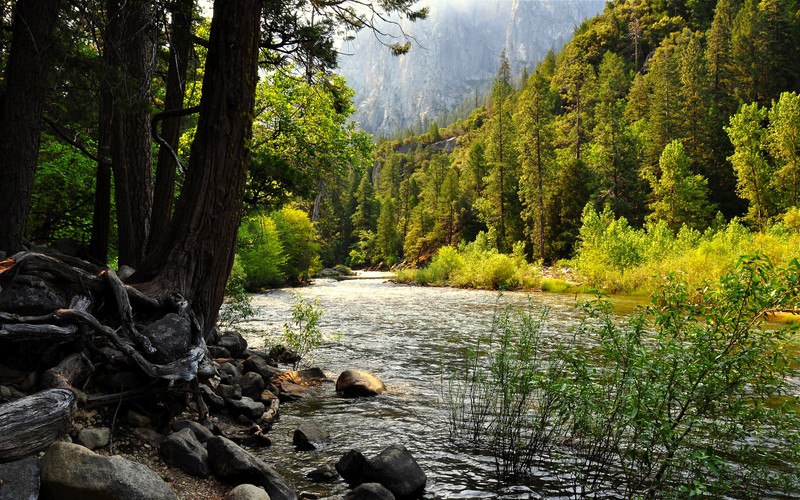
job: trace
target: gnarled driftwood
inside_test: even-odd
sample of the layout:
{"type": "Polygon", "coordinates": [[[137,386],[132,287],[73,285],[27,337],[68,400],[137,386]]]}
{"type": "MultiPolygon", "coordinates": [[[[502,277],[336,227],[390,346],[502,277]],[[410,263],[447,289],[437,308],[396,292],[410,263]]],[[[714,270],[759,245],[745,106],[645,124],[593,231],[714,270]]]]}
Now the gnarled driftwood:
{"type": "Polygon", "coordinates": [[[44,449],[69,430],[72,424],[72,416],[75,410],[75,397],[71,391],[60,389],[49,389],[0,406],[0,462],[9,462],[23,458],[44,449]]]}

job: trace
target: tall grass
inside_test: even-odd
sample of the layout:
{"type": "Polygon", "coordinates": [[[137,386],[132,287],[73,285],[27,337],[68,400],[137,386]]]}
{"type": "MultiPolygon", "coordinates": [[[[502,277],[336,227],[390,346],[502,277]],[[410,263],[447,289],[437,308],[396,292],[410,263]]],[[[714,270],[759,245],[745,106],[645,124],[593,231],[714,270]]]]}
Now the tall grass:
{"type": "Polygon", "coordinates": [[[671,272],[680,274],[690,283],[698,283],[719,278],[732,270],[742,255],[761,254],[778,264],[786,264],[800,255],[800,231],[782,222],[777,223],[765,232],[753,232],[736,219],[727,223],[718,220],[712,228],[702,232],[684,227],[675,234],[662,222],[647,225],[642,229],[632,228],[624,218],[616,218],[607,210],[599,214],[590,205],[584,211],[578,251],[573,259],[563,263],[575,268],[586,285],[611,293],[626,293],[655,290],[671,272]]]}

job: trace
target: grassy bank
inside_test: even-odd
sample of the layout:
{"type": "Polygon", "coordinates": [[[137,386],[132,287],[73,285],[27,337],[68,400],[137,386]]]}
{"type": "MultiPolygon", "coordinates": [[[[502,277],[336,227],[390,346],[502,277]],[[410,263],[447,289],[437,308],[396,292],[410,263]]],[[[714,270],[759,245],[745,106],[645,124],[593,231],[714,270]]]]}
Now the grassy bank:
{"type": "Polygon", "coordinates": [[[670,273],[678,274],[687,282],[695,285],[716,280],[733,269],[742,256],[761,254],[777,265],[784,265],[800,257],[800,230],[783,223],[778,223],[763,231],[753,231],[737,220],[717,223],[714,227],[702,232],[683,227],[677,234],[669,230],[664,223],[646,225],[642,230],[631,227],[624,218],[616,219],[608,212],[599,213],[588,207],[584,214],[577,254],[573,258],[548,268],[526,262],[520,245],[512,255],[498,253],[482,234],[475,242],[457,247],[448,246],[441,248],[427,267],[402,271],[398,275],[398,281],[426,285],[505,290],[519,289],[555,292],[581,292],[597,290],[613,294],[648,294],[657,288],[670,273]]]}

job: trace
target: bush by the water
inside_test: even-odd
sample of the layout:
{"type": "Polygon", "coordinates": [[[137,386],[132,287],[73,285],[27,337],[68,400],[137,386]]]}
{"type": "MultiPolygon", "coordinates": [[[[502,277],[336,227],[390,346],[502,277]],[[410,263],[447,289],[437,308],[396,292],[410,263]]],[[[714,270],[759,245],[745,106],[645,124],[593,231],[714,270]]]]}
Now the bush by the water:
{"type": "MultiPolygon", "coordinates": [[[[297,369],[299,362],[324,342],[329,339],[320,328],[319,323],[324,311],[319,306],[319,300],[304,299],[299,293],[293,291],[292,296],[294,300],[291,322],[284,323],[282,333],[276,346],[283,346],[296,355],[293,369],[297,369]]],[[[277,339],[265,338],[266,344],[273,342],[277,339]]]]}
{"type": "Polygon", "coordinates": [[[319,253],[318,235],[312,223],[305,212],[291,207],[285,207],[268,215],[260,214],[245,218],[240,226],[237,245],[237,255],[244,274],[244,286],[249,291],[257,291],[290,283],[302,282],[321,268],[319,253]]]}
{"type": "Polygon", "coordinates": [[[601,299],[586,306],[586,318],[569,346],[560,341],[548,350],[542,311],[509,309],[500,312],[489,335],[480,339],[455,371],[445,375],[442,394],[454,437],[494,454],[500,479],[527,474],[532,464],[573,489],[577,496],[593,496],[614,491],[626,497],[714,497],[757,498],[795,493],[800,489],[800,462],[798,396],[790,381],[796,375],[797,326],[778,330],[763,328],[762,322],[769,311],[800,307],[800,262],[794,259],[786,269],[776,269],[766,258],[747,258],[717,282],[695,288],[673,275],[660,287],[647,308],[623,321],[611,313],[610,303],[601,299]]]}
{"type": "Polygon", "coordinates": [[[457,246],[442,246],[431,260],[430,264],[425,268],[404,270],[398,273],[397,280],[403,282],[412,282],[425,285],[450,286],[468,288],[499,290],[522,288],[535,288],[539,283],[541,274],[538,267],[526,262],[522,245],[516,245],[513,254],[509,255],[498,252],[485,233],[480,233],[474,242],[457,246]]]}

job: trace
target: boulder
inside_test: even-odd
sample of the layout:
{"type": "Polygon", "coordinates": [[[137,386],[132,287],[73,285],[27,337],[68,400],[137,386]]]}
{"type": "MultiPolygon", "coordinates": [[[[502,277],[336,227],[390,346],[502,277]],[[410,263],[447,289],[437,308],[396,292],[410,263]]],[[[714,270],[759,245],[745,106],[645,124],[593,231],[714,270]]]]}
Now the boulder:
{"type": "Polygon", "coordinates": [[[0,485],[0,500],[35,500],[39,498],[40,486],[40,467],[38,459],[33,455],[19,460],[6,463],[0,463],[0,480],[3,482],[0,485]]]}
{"type": "Polygon", "coordinates": [[[225,400],[220,396],[215,393],[213,389],[204,384],[200,384],[200,388],[203,394],[203,398],[210,408],[215,409],[222,409],[225,405],[225,400]]]}
{"type": "Polygon", "coordinates": [[[227,406],[238,415],[244,416],[253,421],[260,419],[265,411],[265,405],[248,397],[243,397],[238,400],[232,399],[226,400],[227,406]]]}
{"type": "Polygon", "coordinates": [[[215,344],[228,350],[232,357],[239,357],[247,347],[247,342],[242,335],[234,331],[226,331],[217,341],[215,344]]]}
{"type": "Polygon", "coordinates": [[[179,431],[185,429],[190,429],[200,443],[205,443],[210,438],[214,436],[213,432],[207,427],[199,423],[192,420],[183,419],[173,422],[171,426],[174,431],[179,431]]]}
{"type": "Polygon", "coordinates": [[[306,387],[301,386],[290,382],[283,382],[280,386],[280,388],[278,396],[281,401],[287,401],[298,400],[306,396],[306,387]]]}
{"type": "Polygon", "coordinates": [[[272,500],[298,500],[295,492],[277,472],[265,463],[231,441],[223,437],[216,436],[208,440],[207,447],[211,468],[220,479],[240,483],[248,483],[263,487],[272,500]]]}
{"type": "Polygon", "coordinates": [[[234,385],[238,385],[240,380],[242,377],[242,373],[234,364],[229,362],[226,362],[219,365],[218,369],[219,375],[223,384],[234,385]]]}
{"type": "Polygon", "coordinates": [[[262,376],[265,381],[269,381],[275,376],[281,374],[282,370],[269,364],[265,359],[257,355],[250,355],[243,363],[243,369],[245,373],[251,372],[255,372],[262,376]]]}
{"type": "Polygon", "coordinates": [[[209,345],[207,346],[210,356],[215,359],[228,359],[232,357],[230,353],[226,348],[216,345],[209,345]]]}
{"type": "Polygon", "coordinates": [[[336,382],[336,393],[343,397],[366,397],[375,396],[385,392],[386,388],[382,381],[376,376],[368,372],[353,370],[346,370],[340,374],[336,382]]]}
{"type": "Polygon", "coordinates": [[[128,422],[134,427],[148,427],[151,423],[151,418],[147,416],[141,414],[132,410],[128,410],[126,417],[128,422]]]}
{"type": "Polygon", "coordinates": [[[287,364],[295,364],[301,360],[301,356],[286,347],[286,346],[279,345],[277,346],[273,346],[270,351],[269,356],[280,363],[287,364]]]}
{"type": "Polygon", "coordinates": [[[265,382],[262,376],[255,372],[248,372],[239,380],[239,384],[242,389],[243,396],[249,397],[254,400],[259,400],[266,386],[265,382]]]}
{"type": "Polygon", "coordinates": [[[251,349],[247,348],[242,354],[242,357],[246,358],[251,356],[256,355],[263,358],[269,365],[277,367],[276,361],[272,359],[268,353],[262,350],[258,349],[251,349]]]}
{"type": "Polygon", "coordinates": [[[307,387],[318,386],[328,380],[326,376],[322,370],[318,368],[311,368],[297,371],[293,370],[283,372],[278,376],[273,378],[273,381],[278,385],[287,382],[307,387]]]}
{"type": "Polygon", "coordinates": [[[312,482],[321,483],[327,483],[335,481],[339,476],[335,468],[331,465],[325,464],[318,468],[313,470],[306,475],[312,482]]]}
{"type": "Polygon", "coordinates": [[[381,483],[399,499],[417,498],[423,493],[428,478],[409,451],[403,445],[395,444],[386,448],[377,456],[368,460],[365,468],[364,481],[381,483]]]}
{"type": "Polygon", "coordinates": [[[344,500],[395,500],[393,493],[379,483],[366,483],[358,486],[349,492],[344,496],[344,500]]]}
{"type": "Polygon", "coordinates": [[[249,484],[240,484],[233,489],[223,498],[226,500],[271,500],[270,497],[263,488],[249,484]]]}
{"type": "Polygon", "coordinates": [[[175,467],[191,475],[199,477],[208,477],[210,474],[210,467],[208,461],[208,454],[206,450],[194,434],[189,428],[185,428],[166,437],[162,442],[159,448],[160,453],[166,463],[175,467]]]}
{"type": "Polygon", "coordinates": [[[139,427],[132,430],[132,435],[147,445],[145,447],[149,446],[155,448],[159,447],[165,438],[164,435],[148,427],[139,427]]]}
{"type": "Polygon", "coordinates": [[[293,439],[293,444],[298,450],[305,451],[311,451],[319,448],[324,444],[331,441],[330,434],[326,428],[317,422],[307,421],[302,423],[294,432],[293,439]]]}
{"type": "Polygon", "coordinates": [[[36,316],[48,314],[55,310],[65,308],[67,304],[64,298],[58,294],[41,279],[21,276],[11,283],[4,283],[0,292],[0,311],[17,314],[24,316],[36,316]]]}
{"type": "Polygon", "coordinates": [[[184,356],[189,350],[191,346],[191,327],[189,321],[173,313],[166,315],[162,318],[149,324],[142,332],[151,342],[156,351],[149,356],[154,363],[166,364],[174,361],[184,356]]]}
{"type": "Polygon", "coordinates": [[[81,445],[82,445],[91,450],[95,450],[109,445],[111,433],[109,428],[105,427],[98,427],[96,428],[85,428],[79,431],[77,435],[76,442],[81,445]]]}
{"type": "Polygon", "coordinates": [[[237,399],[241,399],[242,395],[242,391],[240,386],[236,385],[223,384],[219,384],[214,391],[220,397],[227,401],[237,399]]]}
{"type": "Polygon", "coordinates": [[[156,473],[143,465],[117,456],[108,457],[99,455],[80,445],[58,442],[49,447],[41,461],[42,500],[82,500],[123,498],[127,500],[176,500],[177,496],[156,473]]]}
{"type": "Polygon", "coordinates": [[[367,461],[363,454],[357,450],[350,450],[343,455],[335,465],[336,470],[351,487],[359,485],[363,482],[363,477],[367,461]]]}

